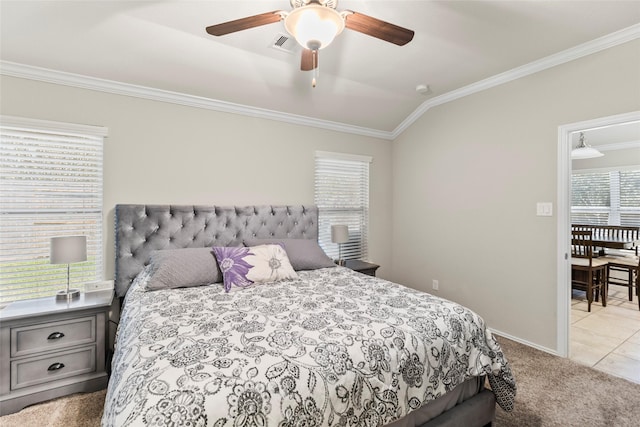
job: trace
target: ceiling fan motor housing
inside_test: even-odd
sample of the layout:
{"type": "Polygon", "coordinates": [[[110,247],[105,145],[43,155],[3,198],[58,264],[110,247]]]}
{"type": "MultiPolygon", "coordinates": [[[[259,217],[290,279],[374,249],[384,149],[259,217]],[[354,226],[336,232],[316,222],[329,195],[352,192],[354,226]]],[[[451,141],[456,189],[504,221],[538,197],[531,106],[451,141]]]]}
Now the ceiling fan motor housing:
{"type": "Polygon", "coordinates": [[[296,8],[305,6],[314,3],[327,7],[334,9],[337,7],[337,0],[290,0],[290,5],[291,3],[292,8],[296,8]]]}

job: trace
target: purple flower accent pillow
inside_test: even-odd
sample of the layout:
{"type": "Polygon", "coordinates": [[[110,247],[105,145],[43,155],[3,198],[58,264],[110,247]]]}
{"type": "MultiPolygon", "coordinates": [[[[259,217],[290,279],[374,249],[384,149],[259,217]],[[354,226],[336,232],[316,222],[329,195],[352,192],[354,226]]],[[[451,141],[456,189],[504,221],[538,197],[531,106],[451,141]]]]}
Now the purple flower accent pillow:
{"type": "Polygon", "coordinates": [[[298,277],[290,263],[286,253],[281,245],[272,244],[250,247],[212,247],[213,251],[223,276],[224,289],[227,293],[235,287],[246,287],[256,283],[272,282],[290,279],[294,279],[298,277]]]}

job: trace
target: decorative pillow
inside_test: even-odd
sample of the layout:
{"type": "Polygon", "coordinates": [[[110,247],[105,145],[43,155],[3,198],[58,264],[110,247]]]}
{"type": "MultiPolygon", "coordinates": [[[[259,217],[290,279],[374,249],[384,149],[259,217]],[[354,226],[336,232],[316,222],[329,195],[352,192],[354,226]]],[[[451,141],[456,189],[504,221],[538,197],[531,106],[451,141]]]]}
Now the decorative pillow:
{"type": "Polygon", "coordinates": [[[283,246],[275,245],[262,245],[250,247],[212,247],[223,276],[224,287],[227,293],[234,287],[246,287],[255,283],[272,282],[290,279],[294,279],[298,277],[291,265],[283,246]]]}
{"type": "Polygon", "coordinates": [[[191,248],[164,250],[155,251],[151,254],[150,271],[150,277],[146,285],[146,290],[154,290],[172,288],[199,286],[223,281],[222,280],[222,274],[219,269],[214,256],[210,247],[204,248],[191,248]]]}
{"type": "Polygon", "coordinates": [[[263,244],[282,244],[288,256],[293,269],[297,271],[302,270],[312,270],[321,268],[336,267],[336,264],[327,256],[323,250],[315,240],[305,239],[245,239],[243,243],[247,246],[255,246],[263,244]]]}

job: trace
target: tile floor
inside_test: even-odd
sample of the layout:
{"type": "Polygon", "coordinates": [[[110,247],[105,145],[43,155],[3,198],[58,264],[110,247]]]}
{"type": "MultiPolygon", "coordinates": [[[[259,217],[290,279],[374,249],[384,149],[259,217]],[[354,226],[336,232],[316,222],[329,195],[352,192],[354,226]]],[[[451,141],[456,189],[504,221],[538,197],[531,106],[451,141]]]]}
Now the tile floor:
{"type": "Polygon", "coordinates": [[[637,296],[633,295],[633,302],[628,301],[628,293],[627,288],[618,286],[610,286],[607,307],[602,307],[601,302],[592,302],[591,312],[587,312],[587,304],[584,292],[573,290],[572,295],[571,324],[571,339],[570,358],[575,361],[592,367],[596,369],[640,384],[640,313],[637,296]]]}

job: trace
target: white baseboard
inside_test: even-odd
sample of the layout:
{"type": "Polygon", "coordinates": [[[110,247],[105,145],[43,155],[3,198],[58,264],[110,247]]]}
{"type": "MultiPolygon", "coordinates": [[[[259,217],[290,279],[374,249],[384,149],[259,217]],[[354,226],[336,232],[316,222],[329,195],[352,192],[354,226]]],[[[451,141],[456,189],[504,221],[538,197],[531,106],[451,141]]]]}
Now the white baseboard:
{"type": "Polygon", "coordinates": [[[553,355],[561,357],[555,349],[551,349],[528,341],[511,335],[495,329],[489,328],[492,333],[503,337],[516,342],[526,345],[553,355]]]}

